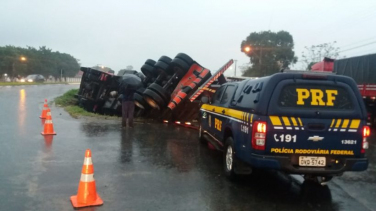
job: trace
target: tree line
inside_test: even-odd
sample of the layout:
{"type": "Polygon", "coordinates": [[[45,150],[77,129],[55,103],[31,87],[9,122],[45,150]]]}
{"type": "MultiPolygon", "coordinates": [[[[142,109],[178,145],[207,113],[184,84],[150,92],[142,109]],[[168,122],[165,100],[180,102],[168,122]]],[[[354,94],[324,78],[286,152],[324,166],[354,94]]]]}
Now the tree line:
{"type": "MultiPolygon", "coordinates": [[[[268,31],[262,31],[260,32],[253,32],[241,42],[241,52],[244,52],[250,59],[250,63],[242,67],[242,76],[257,77],[270,75],[279,71],[282,69],[289,69],[290,64],[296,64],[299,58],[295,55],[294,48],[294,42],[293,37],[289,32],[285,31],[274,32],[268,31]]],[[[326,43],[305,47],[306,52],[302,52],[302,58],[300,62],[303,64],[301,70],[310,70],[311,66],[316,63],[322,61],[324,57],[337,58],[339,57],[339,48],[334,46],[336,42],[326,43]]]]}
{"type": "Polygon", "coordinates": [[[46,76],[44,77],[52,76],[56,78],[63,77],[73,77],[78,73],[80,66],[77,59],[70,55],[66,53],[62,53],[58,51],[54,51],[44,46],[38,48],[30,47],[25,48],[12,46],[0,46],[0,74],[2,75],[6,74],[10,77],[24,77],[31,74],[40,74],[46,76]]]}

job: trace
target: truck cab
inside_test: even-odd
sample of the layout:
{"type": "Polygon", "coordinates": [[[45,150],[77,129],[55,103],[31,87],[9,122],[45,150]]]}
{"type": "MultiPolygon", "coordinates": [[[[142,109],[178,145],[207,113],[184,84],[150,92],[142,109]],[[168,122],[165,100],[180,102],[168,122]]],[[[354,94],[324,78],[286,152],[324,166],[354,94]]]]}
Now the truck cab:
{"type": "Polygon", "coordinates": [[[218,149],[224,151],[224,169],[227,176],[233,178],[242,171],[240,167],[272,169],[283,171],[287,173],[304,174],[306,178],[313,178],[328,181],[334,176],[340,175],[346,171],[365,171],[368,166],[368,160],[365,156],[365,151],[368,147],[367,138],[370,134],[370,128],[366,125],[367,112],[356,84],[350,77],[321,73],[295,72],[279,73],[265,77],[224,84],[218,89],[210,103],[203,104],[200,110],[201,118],[199,136],[202,142],[208,141],[218,149]]]}

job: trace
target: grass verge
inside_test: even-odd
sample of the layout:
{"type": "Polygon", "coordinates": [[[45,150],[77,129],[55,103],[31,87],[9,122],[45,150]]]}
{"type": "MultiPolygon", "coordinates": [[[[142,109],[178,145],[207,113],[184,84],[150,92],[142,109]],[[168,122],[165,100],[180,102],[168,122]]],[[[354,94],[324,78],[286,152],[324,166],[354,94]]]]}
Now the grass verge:
{"type": "Polygon", "coordinates": [[[74,95],[78,93],[78,89],[72,89],[63,94],[62,96],[55,98],[55,103],[56,105],[64,108],[72,117],[77,118],[82,116],[89,117],[95,117],[103,119],[119,119],[119,117],[115,116],[113,116],[101,115],[90,112],[87,111],[77,105],[78,102],[74,95]]]}

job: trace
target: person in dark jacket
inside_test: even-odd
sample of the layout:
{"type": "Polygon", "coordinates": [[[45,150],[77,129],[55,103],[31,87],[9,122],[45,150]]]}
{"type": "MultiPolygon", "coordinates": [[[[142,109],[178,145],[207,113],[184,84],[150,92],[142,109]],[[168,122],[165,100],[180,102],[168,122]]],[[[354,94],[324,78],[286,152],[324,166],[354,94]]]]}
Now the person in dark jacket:
{"type": "Polygon", "coordinates": [[[135,105],[134,102],[134,95],[135,91],[130,89],[125,89],[122,94],[122,127],[126,127],[127,123],[127,118],[128,120],[128,124],[131,128],[134,126],[133,121],[135,105]]]}

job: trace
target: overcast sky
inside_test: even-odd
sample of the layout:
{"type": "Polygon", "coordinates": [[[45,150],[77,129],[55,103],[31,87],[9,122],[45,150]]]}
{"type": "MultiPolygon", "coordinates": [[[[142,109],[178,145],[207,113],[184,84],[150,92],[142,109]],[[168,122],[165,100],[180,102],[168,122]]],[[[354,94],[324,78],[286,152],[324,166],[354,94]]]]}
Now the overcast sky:
{"type": "MultiPolygon", "coordinates": [[[[327,42],[338,41],[336,46],[345,51],[340,54],[347,57],[372,53],[376,53],[376,0],[342,0],[338,1],[302,0],[291,1],[273,0],[234,0],[228,1],[212,0],[191,0],[187,1],[169,0],[146,0],[122,1],[108,0],[104,1],[90,0],[2,0],[0,18],[0,46],[11,45],[23,47],[30,46],[36,47],[46,46],[54,51],[68,53],[80,60],[81,65],[90,67],[99,64],[109,67],[117,71],[131,65],[138,71],[147,58],[156,60],[163,55],[173,58],[178,52],[184,52],[202,65],[212,70],[216,70],[230,59],[237,59],[238,68],[237,75],[240,75],[239,66],[250,61],[240,50],[240,44],[250,33],[268,30],[275,31],[284,30],[289,32],[294,38],[296,55],[300,57],[304,47],[327,42]]],[[[293,69],[303,68],[301,63],[297,63],[293,69]]],[[[234,67],[225,74],[234,75],[234,67]]]]}

